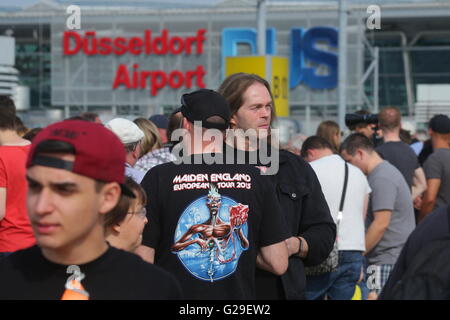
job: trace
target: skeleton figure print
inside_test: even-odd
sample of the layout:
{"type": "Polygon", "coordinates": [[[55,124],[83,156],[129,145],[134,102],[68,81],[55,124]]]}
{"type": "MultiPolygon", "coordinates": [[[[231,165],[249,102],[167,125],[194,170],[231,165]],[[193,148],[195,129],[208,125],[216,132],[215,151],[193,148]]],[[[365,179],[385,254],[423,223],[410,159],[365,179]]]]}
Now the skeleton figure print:
{"type": "Polygon", "coordinates": [[[221,195],[216,185],[210,182],[208,194],[192,202],[181,215],[176,228],[173,245],[171,251],[176,254],[184,266],[192,275],[201,280],[213,282],[227,277],[234,273],[242,253],[249,248],[247,218],[248,220],[249,206],[238,203],[229,197],[221,195]]]}

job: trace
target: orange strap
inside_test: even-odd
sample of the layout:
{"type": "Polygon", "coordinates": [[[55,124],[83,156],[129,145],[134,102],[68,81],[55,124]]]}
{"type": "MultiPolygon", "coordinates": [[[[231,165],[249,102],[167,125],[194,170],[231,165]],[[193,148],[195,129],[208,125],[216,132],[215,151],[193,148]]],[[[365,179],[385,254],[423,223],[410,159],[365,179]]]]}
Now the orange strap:
{"type": "Polygon", "coordinates": [[[89,300],[89,296],[85,290],[81,283],[75,280],[70,281],[70,286],[66,286],[66,290],[65,290],[63,295],[60,300],[89,300]]]}

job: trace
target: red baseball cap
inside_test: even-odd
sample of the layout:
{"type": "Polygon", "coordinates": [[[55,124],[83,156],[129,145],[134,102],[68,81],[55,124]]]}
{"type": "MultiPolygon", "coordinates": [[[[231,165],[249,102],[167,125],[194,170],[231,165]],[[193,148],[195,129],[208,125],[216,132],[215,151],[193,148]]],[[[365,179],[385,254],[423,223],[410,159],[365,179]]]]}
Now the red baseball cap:
{"type": "Polygon", "coordinates": [[[120,184],[123,193],[128,196],[135,198],[134,193],[124,186],[125,178],[125,152],[124,145],[114,133],[100,124],[79,120],[66,120],[48,126],[38,133],[33,140],[27,160],[26,167],[28,168],[34,165],[40,165],[63,169],[103,182],[116,182],[120,184]],[[75,159],[73,162],[47,156],[42,156],[36,153],[36,148],[42,141],[53,140],[65,142],[73,146],[75,153],[75,159]]]}

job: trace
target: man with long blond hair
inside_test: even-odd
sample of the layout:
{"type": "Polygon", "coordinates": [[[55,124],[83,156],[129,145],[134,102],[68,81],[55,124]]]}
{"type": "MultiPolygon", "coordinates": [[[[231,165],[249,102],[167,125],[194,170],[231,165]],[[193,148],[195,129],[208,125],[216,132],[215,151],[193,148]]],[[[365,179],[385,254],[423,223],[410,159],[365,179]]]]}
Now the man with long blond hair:
{"type": "MultiPolygon", "coordinates": [[[[290,238],[286,240],[289,251],[289,266],[287,271],[283,276],[278,276],[260,269],[256,271],[257,281],[257,299],[304,299],[305,289],[305,279],[304,266],[317,265],[327,258],[332,249],[336,234],[336,227],[321,189],[318,179],[310,165],[300,157],[284,150],[279,150],[279,159],[274,159],[269,165],[262,162],[260,157],[256,165],[262,172],[273,166],[273,162],[279,162],[279,170],[271,177],[277,193],[278,202],[282,208],[283,216],[289,228],[290,238]]],[[[217,91],[228,100],[231,113],[231,129],[240,129],[257,132],[263,142],[270,141],[271,132],[270,128],[275,117],[274,101],[269,83],[258,75],[245,73],[236,73],[225,79],[217,91]]],[[[248,145],[236,145],[237,152],[245,152],[245,159],[253,159],[255,151],[259,157],[259,152],[251,149],[248,145]]]]}

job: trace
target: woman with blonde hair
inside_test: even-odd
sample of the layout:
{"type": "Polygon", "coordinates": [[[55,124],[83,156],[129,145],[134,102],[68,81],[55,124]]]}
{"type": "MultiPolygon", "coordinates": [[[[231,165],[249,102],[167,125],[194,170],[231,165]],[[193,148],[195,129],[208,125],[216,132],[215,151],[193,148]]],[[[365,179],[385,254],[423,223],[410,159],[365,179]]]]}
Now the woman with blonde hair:
{"type": "Polygon", "coordinates": [[[149,160],[153,157],[152,152],[161,148],[162,148],[162,144],[160,136],[158,129],[155,124],[147,119],[143,118],[138,118],[133,121],[144,133],[144,137],[140,144],[141,152],[141,157],[137,161],[134,168],[140,171],[147,172],[151,167],[149,160]]]}
{"type": "Polygon", "coordinates": [[[152,122],[147,119],[143,118],[138,118],[133,121],[144,133],[144,137],[140,144],[141,150],[141,155],[145,155],[155,149],[158,149],[162,147],[162,144],[158,129],[152,122]]]}
{"type": "Polygon", "coordinates": [[[341,141],[341,131],[339,126],[335,121],[327,120],[329,121],[324,121],[320,123],[317,129],[316,135],[323,138],[328,141],[331,145],[333,149],[332,149],[334,153],[338,153],[339,148],[341,141]]]}

